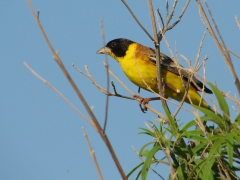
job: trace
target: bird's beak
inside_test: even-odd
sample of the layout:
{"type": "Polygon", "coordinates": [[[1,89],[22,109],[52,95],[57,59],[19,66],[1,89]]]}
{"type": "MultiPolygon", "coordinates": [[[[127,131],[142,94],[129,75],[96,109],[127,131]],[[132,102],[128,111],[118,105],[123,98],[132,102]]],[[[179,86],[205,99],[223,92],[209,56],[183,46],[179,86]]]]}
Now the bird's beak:
{"type": "Polygon", "coordinates": [[[97,54],[109,54],[111,52],[110,48],[109,48],[105,46],[106,47],[104,47],[97,51],[97,54]]]}

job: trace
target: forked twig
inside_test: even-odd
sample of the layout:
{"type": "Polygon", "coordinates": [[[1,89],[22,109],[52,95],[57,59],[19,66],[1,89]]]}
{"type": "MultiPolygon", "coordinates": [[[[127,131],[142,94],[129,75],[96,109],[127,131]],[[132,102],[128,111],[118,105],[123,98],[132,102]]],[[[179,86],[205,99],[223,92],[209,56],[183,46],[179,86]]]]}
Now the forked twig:
{"type": "MultiPolygon", "coordinates": [[[[169,11],[168,0],[166,3],[166,21],[165,26],[163,22],[162,25],[163,23],[163,29],[161,33],[161,30],[158,34],[158,38],[159,42],[162,40],[162,36],[169,30],[170,30],[178,24],[181,20],[181,19],[185,12],[190,2],[190,0],[187,0],[187,1],[181,12],[181,13],[178,18],[173,24],[169,26],[169,24],[174,14],[176,6],[178,2],[178,0],[175,0],[173,4],[173,7],[171,12],[169,16],[169,11]]],[[[158,11],[158,14],[162,20],[162,17],[160,11],[158,11]]]]}

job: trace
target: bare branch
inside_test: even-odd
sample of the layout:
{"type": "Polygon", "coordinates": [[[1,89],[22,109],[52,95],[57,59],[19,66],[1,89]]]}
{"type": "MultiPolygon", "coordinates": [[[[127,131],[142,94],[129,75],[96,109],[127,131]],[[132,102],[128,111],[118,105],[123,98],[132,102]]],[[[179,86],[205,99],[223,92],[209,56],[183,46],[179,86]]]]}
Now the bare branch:
{"type": "MultiPolygon", "coordinates": [[[[152,26],[154,37],[154,43],[155,47],[156,61],[157,77],[157,83],[160,96],[163,96],[164,98],[164,92],[162,90],[162,86],[161,69],[161,64],[162,62],[160,58],[160,49],[159,45],[157,32],[155,20],[154,15],[153,9],[152,2],[153,1],[149,0],[148,1],[149,10],[152,24],[152,26]]],[[[168,109],[167,105],[165,100],[161,99],[162,103],[162,105],[166,107],[168,109]]]]}
{"type": "Polygon", "coordinates": [[[239,23],[237,15],[235,15],[235,19],[238,27],[240,30],[240,23],[239,23]]]}
{"type": "MultiPolygon", "coordinates": [[[[164,28],[165,25],[164,24],[163,18],[158,8],[157,10],[158,14],[161,20],[161,22],[164,28]]],[[[156,17],[157,17],[157,16],[156,15],[156,17]]]]}
{"type": "Polygon", "coordinates": [[[176,6],[178,2],[178,0],[174,0],[173,7],[171,12],[169,16],[166,17],[166,19],[167,17],[166,22],[167,27],[172,18],[175,11],[176,6]]]}
{"type": "MultiPolygon", "coordinates": [[[[168,0],[166,3],[166,9],[167,13],[166,18],[166,22],[165,26],[163,23],[163,28],[161,33],[161,30],[158,34],[158,41],[160,42],[162,40],[162,36],[169,30],[170,30],[178,24],[181,20],[181,19],[185,12],[190,2],[190,0],[187,0],[187,1],[184,7],[183,8],[181,13],[177,20],[171,25],[169,27],[169,24],[173,16],[178,0],[175,0],[173,4],[173,7],[170,15],[168,15],[169,13],[168,14],[169,9],[168,4],[168,0]]],[[[161,14],[159,12],[159,14],[161,18],[161,14]]]]}
{"type": "Polygon", "coordinates": [[[206,31],[205,31],[201,41],[200,45],[196,58],[194,67],[196,67],[197,68],[200,57],[201,52],[203,43],[206,35],[206,31]]]}
{"type": "Polygon", "coordinates": [[[91,146],[91,144],[89,140],[86,132],[84,128],[82,126],[82,130],[84,134],[84,136],[85,138],[90,151],[90,154],[93,160],[98,173],[99,177],[100,180],[103,180],[103,177],[98,163],[96,158],[95,153],[91,146]]]}
{"type": "MultiPolygon", "coordinates": [[[[237,54],[231,50],[229,48],[225,47],[228,52],[232,54],[238,58],[240,58],[240,55],[237,54]]],[[[222,47],[224,45],[220,43],[222,47]]]]}
{"type": "Polygon", "coordinates": [[[122,178],[126,180],[127,178],[123,170],[111,144],[106,134],[104,134],[102,129],[96,118],[91,109],[88,105],[84,97],[81,93],[79,89],[77,87],[75,83],[69,74],[67,70],[63,64],[58,54],[54,49],[49,40],[38,18],[30,2],[30,0],[27,0],[27,2],[37,23],[45,40],[47,43],[53,55],[54,59],[57,63],[68,80],[75,92],[87,111],[96,127],[98,132],[105,143],[116,165],[118,170],[122,177],[122,178]]]}
{"type": "MultiPolygon", "coordinates": [[[[109,100],[109,96],[107,93],[106,98],[105,112],[104,125],[103,130],[105,134],[107,122],[108,116],[108,108],[109,100]]],[[[107,59],[107,54],[104,55],[106,64],[105,66],[106,68],[106,74],[107,88],[107,92],[109,92],[109,81],[110,81],[108,69],[109,69],[108,58],[107,59]]],[[[101,27],[102,35],[103,47],[104,47],[106,43],[105,44],[105,40],[104,27],[103,20],[101,20],[101,27]]]]}

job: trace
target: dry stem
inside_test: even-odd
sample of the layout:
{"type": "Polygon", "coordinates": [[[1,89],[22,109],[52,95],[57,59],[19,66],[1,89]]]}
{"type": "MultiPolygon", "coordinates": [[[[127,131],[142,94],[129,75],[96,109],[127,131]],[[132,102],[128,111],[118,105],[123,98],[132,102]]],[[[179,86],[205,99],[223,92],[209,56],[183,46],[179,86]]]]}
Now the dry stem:
{"type": "MultiPolygon", "coordinates": [[[[240,82],[238,77],[235,71],[229,54],[225,45],[217,28],[217,26],[214,20],[213,21],[215,27],[217,31],[219,37],[222,42],[220,43],[215,33],[214,32],[212,27],[204,10],[200,1],[201,0],[196,0],[199,7],[199,9],[201,13],[202,14],[205,21],[205,24],[209,32],[213,38],[217,46],[220,51],[220,52],[226,63],[230,71],[231,72],[234,79],[235,84],[238,91],[238,94],[240,94],[240,82]],[[223,45],[223,46],[221,45],[222,43],[223,45]]],[[[211,13],[209,9],[210,14],[211,16],[211,13]]],[[[206,5],[208,8],[207,4],[206,5]]],[[[213,20],[213,17],[212,18],[213,20]]]]}
{"type": "Polygon", "coordinates": [[[85,108],[90,116],[97,129],[97,133],[98,132],[105,143],[116,165],[118,170],[121,175],[123,179],[127,179],[118,159],[110,142],[108,139],[107,135],[103,132],[103,130],[97,120],[91,109],[88,105],[84,97],[81,93],[79,89],[77,87],[75,83],[69,74],[67,70],[61,60],[58,54],[54,49],[49,40],[40,22],[38,17],[33,8],[30,2],[30,0],[27,0],[27,2],[39,27],[44,38],[48,45],[53,55],[54,59],[57,63],[64,74],[68,80],[78,97],[83,104],[85,108]]]}
{"type": "Polygon", "coordinates": [[[93,160],[98,173],[99,177],[100,180],[103,180],[103,177],[98,163],[96,158],[94,150],[92,148],[91,144],[89,140],[86,132],[84,128],[82,126],[82,130],[84,134],[84,136],[85,138],[90,151],[90,154],[93,160]]]}

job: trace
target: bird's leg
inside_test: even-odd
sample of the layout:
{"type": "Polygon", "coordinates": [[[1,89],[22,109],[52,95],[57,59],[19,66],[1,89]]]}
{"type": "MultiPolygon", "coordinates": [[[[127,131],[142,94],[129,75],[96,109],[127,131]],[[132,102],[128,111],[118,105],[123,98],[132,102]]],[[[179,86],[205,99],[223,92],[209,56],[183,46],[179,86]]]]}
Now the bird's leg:
{"type": "Polygon", "coordinates": [[[139,86],[138,90],[138,94],[140,97],[140,92],[141,88],[139,86]]]}

